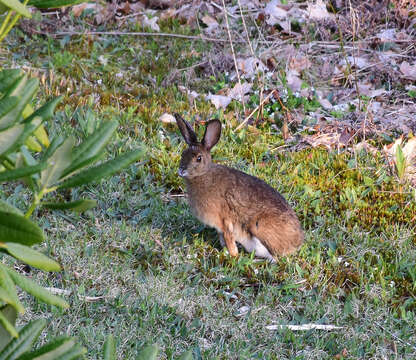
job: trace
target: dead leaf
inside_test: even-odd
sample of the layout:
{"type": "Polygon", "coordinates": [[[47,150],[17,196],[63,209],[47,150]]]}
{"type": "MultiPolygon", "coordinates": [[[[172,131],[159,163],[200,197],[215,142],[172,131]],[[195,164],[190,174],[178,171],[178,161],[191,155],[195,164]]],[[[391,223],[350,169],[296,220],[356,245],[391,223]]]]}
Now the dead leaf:
{"type": "Polygon", "coordinates": [[[251,91],[253,84],[251,83],[236,83],[236,85],[229,91],[228,96],[229,96],[234,99],[241,101],[242,101],[245,95],[251,91]]]}
{"type": "Polygon", "coordinates": [[[242,306],[242,307],[238,309],[236,313],[233,315],[238,318],[246,315],[250,311],[250,307],[248,306],[242,306]]]}
{"type": "Polygon", "coordinates": [[[161,123],[165,123],[169,124],[172,123],[176,123],[176,120],[174,116],[168,113],[164,113],[159,117],[159,121],[163,122],[161,123]]]}
{"type": "Polygon", "coordinates": [[[379,96],[387,92],[386,91],[384,88],[374,89],[373,88],[373,84],[369,83],[359,83],[357,84],[359,91],[360,95],[364,95],[369,97],[371,98],[379,96]]]}
{"type": "Polygon", "coordinates": [[[291,69],[295,70],[299,72],[304,70],[310,68],[311,64],[311,63],[308,58],[308,57],[301,55],[296,55],[298,56],[291,57],[288,65],[289,69],[291,69]]]}
{"type": "Polygon", "coordinates": [[[302,81],[299,77],[299,73],[295,70],[291,69],[293,70],[289,70],[286,74],[286,78],[288,87],[293,91],[296,92],[300,91],[302,83],[302,81]]]}
{"type": "Polygon", "coordinates": [[[125,2],[120,4],[118,8],[118,10],[125,14],[126,15],[130,13],[131,11],[131,7],[129,2],[127,1],[125,2]]]}
{"type": "Polygon", "coordinates": [[[407,143],[403,146],[404,141],[403,135],[396,139],[393,144],[385,145],[383,148],[387,161],[392,168],[396,164],[397,160],[397,149],[400,145],[402,148],[403,155],[405,159],[405,163],[404,178],[409,181],[414,185],[416,184],[416,166],[415,162],[416,158],[416,137],[413,137],[407,141],[407,143]]]}
{"type": "Polygon", "coordinates": [[[148,27],[154,31],[159,32],[160,30],[160,28],[157,22],[159,19],[159,17],[155,16],[151,18],[150,18],[146,15],[144,15],[142,20],[142,24],[144,27],[148,27]]]}
{"type": "Polygon", "coordinates": [[[203,30],[208,33],[212,33],[215,29],[219,27],[219,25],[216,19],[215,19],[211,16],[207,14],[200,19],[204,22],[203,23],[207,25],[207,28],[203,30]]]}
{"type": "Polygon", "coordinates": [[[179,91],[187,96],[190,103],[192,104],[197,97],[199,97],[199,94],[195,91],[192,90],[192,91],[181,85],[178,86],[179,91]]]}
{"type": "Polygon", "coordinates": [[[76,17],[79,17],[83,12],[84,10],[89,9],[95,9],[97,5],[96,3],[81,3],[83,4],[75,5],[72,8],[73,15],[76,17]]]}
{"type": "Polygon", "coordinates": [[[267,24],[272,26],[278,24],[283,20],[287,18],[287,10],[286,10],[279,6],[281,5],[281,1],[279,0],[273,0],[268,3],[264,9],[264,13],[267,17],[266,22],[267,24]]]}
{"type": "Polygon", "coordinates": [[[400,71],[403,73],[402,78],[405,78],[411,80],[416,81],[416,63],[412,65],[411,66],[408,62],[404,61],[405,62],[402,62],[400,66],[400,71]]]}
{"type": "Polygon", "coordinates": [[[365,141],[360,142],[360,143],[353,145],[353,150],[358,152],[362,150],[363,149],[367,152],[373,154],[371,155],[376,155],[379,151],[378,149],[373,146],[369,144],[365,141]]]}
{"type": "Polygon", "coordinates": [[[350,141],[354,135],[355,133],[353,130],[347,127],[346,126],[340,135],[339,139],[339,143],[342,145],[347,145],[350,141]]]}
{"type": "Polygon", "coordinates": [[[391,29],[386,29],[378,33],[376,36],[378,38],[383,42],[394,41],[396,37],[396,29],[394,28],[389,28],[391,29]]]}
{"type": "Polygon", "coordinates": [[[218,95],[214,95],[210,94],[204,97],[207,97],[205,98],[211,101],[216,108],[217,109],[221,108],[224,109],[228,106],[232,99],[232,98],[228,96],[218,95]]]}
{"type": "Polygon", "coordinates": [[[172,8],[169,8],[160,12],[160,18],[161,20],[165,20],[169,19],[174,18],[177,12],[176,9],[172,8]]]}
{"type": "MultiPolygon", "coordinates": [[[[354,66],[360,69],[370,66],[368,60],[362,57],[358,57],[348,56],[347,58],[349,65],[353,67],[354,66]]],[[[345,69],[346,67],[347,62],[344,58],[339,64],[345,69]]]]}
{"type": "Polygon", "coordinates": [[[321,98],[317,100],[319,101],[319,102],[324,109],[328,110],[333,108],[333,106],[328,99],[324,98],[321,98]]]}
{"type": "Polygon", "coordinates": [[[326,6],[326,5],[323,0],[316,0],[316,4],[310,4],[312,3],[308,2],[308,8],[307,12],[311,20],[323,20],[334,17],[333,16],[333,15],[328,12],[326,6]]]}
{"type": "Polygon", "coordinates": [[[237,65],[238,69],[242,72],[245,77],[251,77],[261,71],[265,71],[267,68],[262,62],[259,58],[251,57],[246,59],[240,58],[237,59],[237,65]]]}
{"type": "Polygon", "coordinates": [[[330,150],[333,148],[337,148],[340,145],[344,145],[339,142],[340,136],[341,135],[335,132],[336,133],[324,133],[316,135],[312,135],[304,136],[302,139],[303,142],[305,142],[311,146],[315,148],[316,147],[322,146],[330,150]]]}
{"type": "Polygon", "coordinates": [[[409,162],[410,163],[413,161],[416,156],[416,137],[412,137],[406,144],[403,148],[402,150],[405,157],[409,162]]]}

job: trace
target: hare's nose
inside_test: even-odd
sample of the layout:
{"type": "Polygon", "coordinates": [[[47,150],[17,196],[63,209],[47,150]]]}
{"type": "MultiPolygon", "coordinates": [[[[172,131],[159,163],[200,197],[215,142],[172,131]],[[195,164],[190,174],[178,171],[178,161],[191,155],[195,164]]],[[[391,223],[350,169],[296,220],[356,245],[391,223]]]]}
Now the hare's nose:
{"type": "Polygon", "coordinates": [[[187,170],[180,168],[179,167],[178,174],[178,175],[182,177],[186,177],[188,174],[187,170]]]}

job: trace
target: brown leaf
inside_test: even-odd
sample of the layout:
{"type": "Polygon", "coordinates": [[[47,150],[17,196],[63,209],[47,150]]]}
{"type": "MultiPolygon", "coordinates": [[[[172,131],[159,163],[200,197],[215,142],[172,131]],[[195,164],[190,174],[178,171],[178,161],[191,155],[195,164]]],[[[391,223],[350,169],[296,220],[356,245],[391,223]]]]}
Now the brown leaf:
{"type": "Polygon", "coordinates": [[[247,93],[251,91],[253,84],[249,83],[236,83],[236,85],[228,92],[228,96],[229,96],[234,99],[241,101],[247,93]]]}
{"type": "Polygon", "coordinates": [[[311,67],[311,63],[307,57],[305,56],[299,55],[295,57],[291,57],[289,61],[289,69],[292,69],[297,71],[298,72],[302,71],[311,67]]]}
{"type": "Polygon", "coordinates": [[[314,3],[308,2],[308,9],[307,11],[310,19],[315,20],[323,20],[334,17],[332,13],[331,15],[328,11],[327,12],[326,5],[323,0],[316,0],[316,3],[314,3]]]}
{"type": "Polygon", "coordinates": [[[411,80],[416,81],[416,63],[412,65],[410,65],[407,61],[403,61],[400,66],[400,71],[403,73],[402,78],[405,78],[411,80]]]}
{"type": "Polygon", "coordinates": [[[97,5],[96,3],[81,3],[83,4],[75,5],[72,7],[72,11],[75,17],[79,17],[83,12],[84,10],[89,9],[94,9],[98,6],[97,5]]]}
{"type": "Polygon", "coordinates": [[[210,94],[206,96],[206,99],[210,100],[216,108],[217,109],[221,108],[225,109],[229,104],[231,102],[232,98],[228,96],[218,95],[214,95],[210,94]]]}

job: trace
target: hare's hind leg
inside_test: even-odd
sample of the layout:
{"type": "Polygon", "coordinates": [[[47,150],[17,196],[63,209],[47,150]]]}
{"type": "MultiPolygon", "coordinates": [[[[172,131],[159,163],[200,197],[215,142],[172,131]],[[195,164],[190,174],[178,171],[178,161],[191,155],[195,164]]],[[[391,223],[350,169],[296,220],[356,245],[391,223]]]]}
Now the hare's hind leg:
{"type": "Polygon", "coordinates": [[[241,239],[240,243],[244,246],[245,250],[250,253],[254,251],[256,256],[256,257],[265,258],[271,261],[272,262],[276,262],[275,260],[268,250],[257,237],[248,234],[247,238],[243,239],[241,239]]]}

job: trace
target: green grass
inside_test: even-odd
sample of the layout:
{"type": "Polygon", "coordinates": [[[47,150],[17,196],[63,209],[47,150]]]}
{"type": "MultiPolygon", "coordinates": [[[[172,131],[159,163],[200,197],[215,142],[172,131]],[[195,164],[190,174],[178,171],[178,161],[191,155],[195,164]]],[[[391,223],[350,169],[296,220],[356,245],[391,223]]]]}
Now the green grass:
{"type": "MultiPolygon", "coordinates": [[[[386,168],[384,159],[361,153],[355,155],[307,149],[296,153],[275,151],[284,143],[279,132],[266,123],[259,131],[243,130],[236,132],[228,125],[213,151],[215,160],[262,178],[280,191],[294,207],[306,232],[306,242],[296,255],[278,260],[276,266],[258,260],[241,250],[239,259],[231,259],[220,246],[215,231],[205,227],[191,215],[185,198],[175,195],[183,193],[184,187],[177,170],[183,143],[175,126],[159,123],[158,118],[164,112],[182,112],[187,119],[219,116],[224,123],[233,124],[227,115],[199,99],[194,109],[176,87],[182,84],[203,93],[225,85],[213,78],[197,79],[189,83],[181,73],[174,82],[165,81],[174,70],[196,64],[211,47],[197,41],[157,38],[104,37],[91,41],[85,37],[76,37],[67,42],[21,34],[23,41],[11,36],[9,64],[32,64],[34,74],[47,74],[39,100],[58,93],[66,95],[57,115],[48,127],[51,135],[67,131],[82,137],[93,131],[100,121],[117,117],[121,126],[110,150],[113,154],[142,145],[148,147],[149,159],[108,180],[61,196],[77,198],[85,194],[98,201],[99,206],[83,215],[61,212],[37,212],[35,219],[42,224],[48,240],[41,249],[60,262],[65,270],[59,274],[44,274],[31,269],[29,275],[45,286],[71,290],[70,309],[63,312],[25,298],[31,309],[21,321],[43,316],[51,320],[46,338],[64,333],[77,336],[88,349],[88,358],[98,359],[107,333],[115,334],[119,359],[133,359],[142,345],[158,342],[166,359],[173,359],[190,347],[198,359],[343,359],[386,358],[413,359],[416,355],[416,274],[415,199],[386,168]],[[268,324],[331,324],[342,326],[342,330],[329,332],[314,330],[303,332],[266,330],[268,324]],[[250,308],[246,315],[237,316],[243,305],[250,308]],[[100,298],[87,302],[83,296],[100,298]]],[[[1,187],[2,196],[21,208],[30,201],[22,185],[1,187]]],[[[287,107],[306,106],[316,109],[316,101],[289,97],[287,107]]],[[[177,22],[167,21],[161,31],[192,33],[177,22]]]]}

